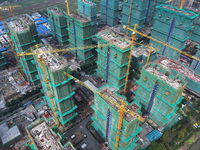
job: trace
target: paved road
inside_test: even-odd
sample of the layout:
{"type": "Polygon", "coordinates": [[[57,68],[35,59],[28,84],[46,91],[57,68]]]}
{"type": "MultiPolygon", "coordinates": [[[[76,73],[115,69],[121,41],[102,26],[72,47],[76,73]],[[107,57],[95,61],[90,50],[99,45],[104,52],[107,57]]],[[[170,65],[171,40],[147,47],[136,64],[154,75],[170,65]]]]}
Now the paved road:
{"type": "Polygon", "coordinates": [[[94,137],[87,129],[86,127],[88,122],[90,121],[92,115],[91,115],[89,116],[80,122],[72,128],[64,133],[65,138],[66,137],[72,134],[75,130],[79,129],[80,131],[80,128],[83,132],[83,133],[87,135],[87,136],[81,143],[76,146],[76,148],[80,148],[78,147],[84,143],[88,144],[87,145],[87,150],[100,150],[100,145],[99,143],[94,137]]]}

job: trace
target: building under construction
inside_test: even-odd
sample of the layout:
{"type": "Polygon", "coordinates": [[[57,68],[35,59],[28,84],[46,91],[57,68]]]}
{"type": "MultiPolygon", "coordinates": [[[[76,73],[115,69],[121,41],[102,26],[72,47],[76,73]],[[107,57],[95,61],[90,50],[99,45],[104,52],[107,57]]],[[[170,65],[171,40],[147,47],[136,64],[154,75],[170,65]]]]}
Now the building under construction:
{"type": "MultiPolygon", "coordinates": [[[[30,15],[22,15],[22,16],[9,19],[6,22],[8,29],[8,31],[13,42],[13,45],[17,54],[21,52],[30,52],[30,48],[35,45],[38,41],[38,34],[34,21],[28,16],[30,15]]],[[[26,76],[30,81],[33,85],[38,85],[40,82],[35,64],[34,59],[33,61],[33,56],[23,56],[19,58],[18,58],[21,67],[26,76]]]]}
{"type": "Polygon", "coordinates": [[[56,7],[49,7],[51,8],[47,8],[48,18],[48,19],[50,23],[51,34],[54,36],[57,41],[58,42],[62,45],[64,45],[68,43],[68,31],[66,30],[67,26],[67,20],[65,16],[65,13],[61,10],[56,7]]]}
{"type": "Polygon", "coordinates": [[[27,146],[31,146],[29,147],[33,150],[49,149],[64,150],[75,150],[75,149],[71,143],[64,140],[64,137],[62,133],[59,129],[57,124],[56,124],[55,120],[51,119],[47,120],[44,116],[43,118],[37,120],[30,124],[26,129],[26,130],[31,141],[28,142],[27,146]]]}
{"type": "Polygon", "coordinates": [[[88,0],[78,0],[78,7],[77,11],[88,17],[90,17],[91,21],[91,29],[92,35],[96,34],[97,32],[97,24],[98,26],[97,17],[97,7],[96,3],[92,2],[88,0]]]}
{"type": "MultiPolygon", "coordinates": [[[[126,100],[125,96],[120,96],[116,91],[118,90],[114,87],[111,87],[107,85],[104,86],[97,90],[99,92],[105,96],[105,97],[100,96],[102,95],[95,94],[95,102],[93,106],[92,107],[94,111],[95,112],[93,118],[92,116],[93,124],[93,125],[96,130],[108,143],[112,150],[113,149],[117,149],[121,150],[125,149],[128,150],[132,150],[136,147],[138,139],[136,136],[141,130],[141,127],[139,127],[140,120],[137,119],[137,115],[133,116],[127,113],[125,113],[124,118],[123,116],[121,131],[118,130],[119,126],[118,123],[119,115],[120,117],[119,110],[120,108],[116,106],[115,102],[116,103],[120,106],[121,104],[121,100],[126,100]],[[118,143],[117,141],[117,133],[120,132],[120,135],[118,143]],[[117,147],[115,146],[118,145],[117,147]]],[[[132,111],[139,115],[141,114],[140,110],[141,106],[135,103],[131,104],[126,103],[124,107],[128,107],[129,111],[132,111]]]]}
{"type": "Polygon", "coordinates": [[[178,109],[177,105],[181,102],[183,98],[182,95],[183,91],[185,88],[187,83],[185,80],[185,78],[179,75],[176,75],[165,69],[160,65],[158,64],[151,63],[143,67],[140,78],[137,82],[138,84],[138,88],[135,93],[136,94],[135,101],[141,105],[145,110],[146,115],[157,125],[153,125],[157,128],[162,127],[160,128],[167,130],[165,129],[171,128],[170,127],[166,125],[170,125],[178,118],[178,114],[175,113],[178,109]]]}
{"type": "Polygon", "coordinates": [[[45,53],[45,51],[49,50],[51,49],[45,46],[42,46],[37,49],[34,50],[34,52],[44,52],[43,54],[39,54],[38,56],[34,56],[34,60],[35,60],[39,76],[42,83],[43,90],[47,101],[49,106],[52,110],[53,111],[56,118],[57,124],[59,120],[62,125],[67,125],[71,123],[71,122],[77,114],[75,110],[76,110],[77,106],[74,103],[74,101],[72,97],[75,93],[72,89],[71,83],[72,77],[68,78],[68,77],[64,75],[64,72],[69,72],[68,68],[68,64],[64,58],[60,57],[56,54],[49,53],[45,53]]]}
{"type": "Polygon", "coordinates": [[[125,79],[127,74],[128,62],[129,61],[128,57],[130,53],[131,43],[131,42],[114,33],[109,30],[105,30],[103,31],[98,33],[97,38],[98,36],[98,44],[101,45],[106,45],[102,47],[99,47],[99,48],[95,50],[98,52],[97,69],[98,74],[103,78],[106,83],[112,86],[113,85],[118,89],[122,88],[125,84],[125,79]]]}
{"type": "Polygon", "coordinates": [[[79,49],[74,51],[74,55],[83,62],[85,63],[89,63],[93,58],[92,48],[86,48],[86,49],[83,47],[92,46],[92,41],[91,37],[92,37],[91,19],[88,17],[80,13],[76,12],[69,14],[68,16],[67,14],[68,27],[69,37],[70,47],[75,48],[79,47],[79,49]],[[82,48],[81,50],[80,48],[81,46],[82,48]]]}

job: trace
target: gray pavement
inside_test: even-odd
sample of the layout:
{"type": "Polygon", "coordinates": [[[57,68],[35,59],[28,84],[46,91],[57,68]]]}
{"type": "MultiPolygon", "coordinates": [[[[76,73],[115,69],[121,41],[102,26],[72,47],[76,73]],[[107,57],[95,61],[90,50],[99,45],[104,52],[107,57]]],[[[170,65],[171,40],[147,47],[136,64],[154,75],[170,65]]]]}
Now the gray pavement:
{"type": "Polygon", "coordinates": [[[80,122],[72,128],[64,133],[64,136],[67,137],[71,135],[75,130],[79,130],[81,129],[86,136],[87,134],[87,137],[80,143],[76,146],[75,147],[75,148],[79,148],[83,143],[87,144],[87,145],[86,149],[89,150],[100,150],[100,144],[95,138],[87,129],[86,127],[88,122],[90,121],[92,115],[89,116],[80,122]]]}

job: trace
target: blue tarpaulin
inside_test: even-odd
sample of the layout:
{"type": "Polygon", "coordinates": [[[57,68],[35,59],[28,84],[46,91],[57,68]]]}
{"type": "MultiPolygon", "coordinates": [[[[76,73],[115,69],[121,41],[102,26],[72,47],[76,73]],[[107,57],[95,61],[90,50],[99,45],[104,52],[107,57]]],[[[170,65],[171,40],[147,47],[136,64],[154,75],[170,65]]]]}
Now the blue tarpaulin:
{"type": "Polygon", "coordinates": [[[154,130],[147,135],[146,138],[151,142],[154,140],[158,140],[162,135],[164,133],[162,133],[156,129],[154,130]]]}

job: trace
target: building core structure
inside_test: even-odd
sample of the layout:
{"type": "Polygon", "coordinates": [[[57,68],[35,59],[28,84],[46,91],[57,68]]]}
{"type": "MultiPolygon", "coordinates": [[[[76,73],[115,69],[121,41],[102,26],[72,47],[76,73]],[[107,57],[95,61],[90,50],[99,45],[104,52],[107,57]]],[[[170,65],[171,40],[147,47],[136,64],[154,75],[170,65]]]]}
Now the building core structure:
{"type": "MultiPolygon", "coordinates": [[[[35,23],[30,16],[26,14],[24,15],[6,20],[8,31],[13,42],[13,45],[17,54],[19,53],[26,52],[30,52],[30,48],[34,46],[39,41],[38,36],[38,34],[35,23]]],[[[18,58],[21,67],[26,76],[30,81],[33,85],[38,85],[40,82],[37,71],[36,66],[33,59],[33,56],[23,56],[19,58],[18,58]]]]}
{"type": "MultiPolygon", "coordinates": [[[[115,149],[115,141],[118,130],[116,129],[118,128],[119,110],[120,108],[115,105],[112,101],[121,105],[121,100],[126,100],[125,96],[121,96],[115,91],[118,90],[114,87],[111,87],[107,85],[104,86],[97,90],[106,97],[109,99],[106,99],[97,94],[95,94],[95,102],[93,106],[92,107],[95,113],[91,120],[95,121],[92,124],[93,126],[96,130],[101,136],[103,138],[108,142],[108,145],[112,148],[110,149],[115,149]]],[[[118,149],[121,150],[132,150],[137,146],[136,141],[137,143],[138,139],[136,136],[142,129],[139,125],[140,121],[138,120],[136,116],[133,116],[127,113],[125,113],[122,123],[122,126],[119,140],[119,144],[118,149]]],[[[132,111],[136,113],[141,114],[140,110],[141,106],[135,103],[129,104],[125,102],[125,107],[132,111]]]]}
{"type": "MultiPolygon", "coordinates": [[[[38,71],[39,76],[41,81],[45,97],[48,103],[48,105],[53,111],[60,123],[65,126],[69,124],[77,114],[75,110],[76,110],[77,106],[74,103],[74,101],[72,97],[75,93],[72,89],[71,83],[72,77],[68,78],[68,77],[64,75],[64,72],[69,72],[68,67],[68,65],[65,59],[57,55],[58,54],[46,53],[45,52],[45,51],[50,50],[51,49],[46,46],[40,46],[38,50],[39,52],[43,52],[45,53],[34,56],[34,57],[38,71]],[[42,58],[44,63],[40,63],[42,58]]],[[[33,51],[37,52],[37,50],[33,51]]]]}

